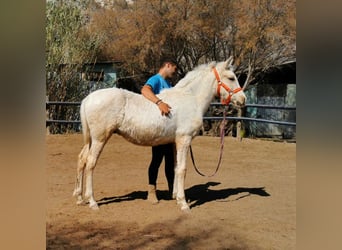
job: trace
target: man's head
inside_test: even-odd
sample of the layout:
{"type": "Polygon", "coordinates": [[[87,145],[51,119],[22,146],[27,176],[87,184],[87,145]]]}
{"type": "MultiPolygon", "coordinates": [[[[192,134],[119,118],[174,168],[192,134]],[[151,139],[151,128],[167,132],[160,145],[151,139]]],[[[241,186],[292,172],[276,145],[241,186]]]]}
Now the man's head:
{"type": "Polygon", "coordinates": [[[177,63],[174,59],[165,57],[161,59],[160,64],[159,74],[160,74],[165,78],[172,78],[177,71],[177,63]]]}
{"type": "Polygon", "coordinates": [[[169,57],[163,57],[162,59],[161,57],[160,64],[160,68],[164,67],[166,63],[167,64],[170,64],[176,66],[177,66],[177,63],[173,58],[169,57]]]}

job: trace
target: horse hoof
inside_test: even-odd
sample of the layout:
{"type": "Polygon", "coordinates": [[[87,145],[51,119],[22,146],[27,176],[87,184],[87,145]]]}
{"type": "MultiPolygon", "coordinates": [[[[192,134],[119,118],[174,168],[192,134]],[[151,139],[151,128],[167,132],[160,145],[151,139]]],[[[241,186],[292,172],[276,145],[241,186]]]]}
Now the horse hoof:
{"type": "Polygon", "coordinates": [[[97,203],[93,204],[90,204],[89,207],[93,210],[99,210],[99,208],[97,204],[97,203]]]}
{"type": "Polygon", "coordinates": [[[183,200],[177,200],[177,204],[180,206],[181,210],[187,213],[191,212],[190,211],[190,208],[188,204],[183,200]]]}
{"type": "Polygon", "coordinates": [[[76,188],[73,192],[72,196],[75,196],[73,197],[81,195],[81,191],[80,193],[76,188]]]}
{"type": "Polygon", "coordinates": [[[181,207],[181,211],[183,211],[185,213],[189,214],[190,213],[190,209],[189,206],[183,206],[181,207]]]}
{"type": "Polygon", "coordinates": [[[79,205],[84,205],[87,203],[83,200],[77,200],[76,204],[79,205]]]}
{"type": "Polygon", "coordinates": [[[99,209],[98,205],[94,205],[89,207],[93,210],[99,210],[99,209]]]}

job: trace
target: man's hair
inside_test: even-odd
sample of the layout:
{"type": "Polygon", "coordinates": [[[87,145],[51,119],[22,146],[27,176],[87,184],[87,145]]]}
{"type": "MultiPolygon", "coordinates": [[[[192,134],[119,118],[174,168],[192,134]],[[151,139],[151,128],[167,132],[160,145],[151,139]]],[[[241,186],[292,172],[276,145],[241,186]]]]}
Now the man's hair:
{"type": "Polygon", "coordinates": [[[173,58],[169,57],[162,57],[160,61],[160,68],[161,68],[167,63],[169,63],[173,65],[177,66],[177,63],[173,58]]]}

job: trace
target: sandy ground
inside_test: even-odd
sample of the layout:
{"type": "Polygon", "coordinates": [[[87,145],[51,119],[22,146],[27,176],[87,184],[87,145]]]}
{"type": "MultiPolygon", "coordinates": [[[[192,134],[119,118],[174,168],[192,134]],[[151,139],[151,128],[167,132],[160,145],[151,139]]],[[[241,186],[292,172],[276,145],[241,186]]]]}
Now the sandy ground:
{"type": "MultiPolygon", "coordinates": [[[[151,155],[151,148],[134,145],[114,134],[105,147],[94,173],[94,192],[101,209],[94,211],[85,206],[76,206],[76,200],[72,196],[76,171],[77,156],[82,146],[82,134],[70,134],[68,135],[46,135],[47,161],[46,171],[47,189],[46,216],[46,239],[47,249],[262,249],[295,249],[296,241],[296,143],[290,143],[245,139],[240,142],[231,137],[226,136],[222,164],[217,174],[213,177],[202,177],[195,172],[189,156],[187,173],[185,182],[186,196],[191,208],[190,213],[186,214],[181,211],[174,200],[168,200],[166,194],[167,186],[163,164],[160,170],[158,180],[158,195],[161,203],[153,205],[146,201],[147,191],[147,169],[151,155]]],[[[215,137],[199,136],[194,139],[192,145],[197,165],[203,173],[210,174],[215,170],[219,154],[219,138],[215,137]]]]}

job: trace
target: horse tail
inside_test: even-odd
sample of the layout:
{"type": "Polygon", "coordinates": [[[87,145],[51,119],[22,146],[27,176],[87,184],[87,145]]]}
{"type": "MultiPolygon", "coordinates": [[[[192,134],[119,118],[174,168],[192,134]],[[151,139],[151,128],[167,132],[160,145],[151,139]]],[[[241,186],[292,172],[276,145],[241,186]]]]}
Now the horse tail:
{"type": "Polygon", "coordinates": [[[85,101],[82,101],[80,108],[80,117],[82,126],[82,130],[84,143],[86,145],[88,145],[88,149],[89,149],[91,145],[91,141],[90,130],[89,128],[87,119],[86,114],[85,105],[85,101]]]}

